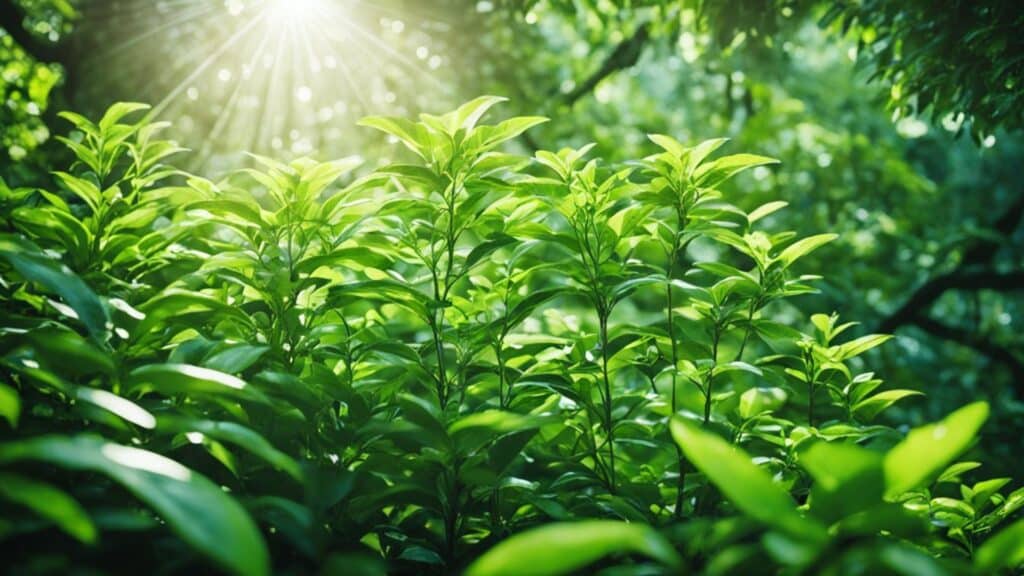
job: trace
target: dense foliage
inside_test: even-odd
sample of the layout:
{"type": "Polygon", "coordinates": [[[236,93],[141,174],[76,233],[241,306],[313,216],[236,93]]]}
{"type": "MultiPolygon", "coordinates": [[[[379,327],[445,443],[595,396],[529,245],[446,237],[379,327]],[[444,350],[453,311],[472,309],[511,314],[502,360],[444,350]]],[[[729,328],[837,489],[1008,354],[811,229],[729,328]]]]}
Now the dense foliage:
{"type": "Polygon", "coordinates": [[[776,159],[728,152],[724,138],[690,144],[652,133],[643,157],[615,163],[595,158],[589,146],[518,156],[506,144],[546,119],[520,116],[489,124],[483,119],[501,99],[483,96],[441,116],[366,118],[361,122],[404,146],[404,159],[354,177],[361,160],[279,162],[269,157],[215,182],[173,168],[177,145],[160,137],[165,125],[137,118],[144,105],[116,104],[97,122],[65,112],[74,129],[63,141],[76,159],[45,188],[2,188],[4,234],[0,238],[3,440],[0,444],[0,530],[11,571],[37,573],[189,571],[214,567],[233,573],[384,573],[563,574],[582,569],[612,573],[998,573],[1024,563],[1024,493],[1008,478],[989,478],[982,463],[965,459],[990,411],[986,402],[970,403],[935,423],[907,431],[875,420],[883,411],[920,393],[886,386],[861,356],[889,339],[881,334],[848,335],[852,324],[827,313],[805,317],[793,304],[817,290],[805,258],[837,237],[826,232],[805,236],[775,229],[787,203],[776,199],[744,211],[725,184],[746,169],[771,167],[776,159]]]}

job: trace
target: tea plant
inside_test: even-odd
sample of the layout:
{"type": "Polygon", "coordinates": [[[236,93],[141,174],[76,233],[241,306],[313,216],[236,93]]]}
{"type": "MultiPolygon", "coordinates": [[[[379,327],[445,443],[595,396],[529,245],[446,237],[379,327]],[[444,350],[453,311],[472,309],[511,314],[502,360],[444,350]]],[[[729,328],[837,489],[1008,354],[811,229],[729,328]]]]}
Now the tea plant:
{"type": "Polygon", "coordinates": [[[781,200],[744,212],[734,176],[776,160],[751,154],[718,155],[721,138],[689,146],[663,135],[651,135],[653,155],[619,166],[588,157],[589,147],[524,156],[499,151],[544,118],[513,118],[488,125],[485,114],[503,99],[484,96],[440,117],[365,119],[408,149],[409,158],[354,177],[360,159],[324,162],[251,157],[255,165],[213,182],[165,165],[178,146],[155,137],[161,125],[131,118],[145,107],[117,104],[97,123],[69,113],[75,132],[64,141],[78,160],[46,190],[0,188],[4,230],[0,236],[0,364],[0,507],[6,566],[18,573],[193,571],[377,574],[758,573],[1008,574],[1024,564],[1024,492],[1008,478],[985,479],[967,455],[988,415],[987,403],[971,403],[936,423],[908,430],[886,426],[886,409],[921,392],[889,389],[868,368],[871,350],[888,339],[819,313],[803,322],[796,306],[821,278],[803,273],[801,258],[834,238],[768,231],[781,200]]]}

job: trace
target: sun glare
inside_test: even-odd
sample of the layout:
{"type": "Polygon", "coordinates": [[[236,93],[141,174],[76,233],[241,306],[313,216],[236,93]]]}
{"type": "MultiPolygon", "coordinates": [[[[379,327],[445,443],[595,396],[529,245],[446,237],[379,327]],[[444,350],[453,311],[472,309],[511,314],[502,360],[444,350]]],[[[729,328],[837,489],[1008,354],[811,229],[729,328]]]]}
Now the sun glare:
{"type": "Polygon", "coordinates": [[[131,97],[152,103],[157,118],[174,118],[175,136],[194,151],[189,169],[214,171],[233,164],[243,149],[265,154],[314,155],[323,151],[343,155],[351,152],[345,132],[362,116],[377,114],[403,114],[427,93],[437,96],[450,88],[443,78],[443,48],[435,33],[448,28],[430,12],[408,8],[405,4],[362,0],[164,0],[125,0],[111,4],[106,17],[82,24],[100,30],[107,40],[106,48],[86,57],[94,71],[119,70],[119,78],[134,90],[131,97]],[[138,81],[145,78],[144,88],[138,88],[138,81]]]}
{"type": "MultiPolygon", "coordinates": [[[[336,7],[336,3],[332,3],[328,0],[268,0],[267,11],[271,19],[267,24],[284,23],[305,26],[318,22],[336,7]]],[[[337,15],[331,14],[332,19],[337,15]]]]}

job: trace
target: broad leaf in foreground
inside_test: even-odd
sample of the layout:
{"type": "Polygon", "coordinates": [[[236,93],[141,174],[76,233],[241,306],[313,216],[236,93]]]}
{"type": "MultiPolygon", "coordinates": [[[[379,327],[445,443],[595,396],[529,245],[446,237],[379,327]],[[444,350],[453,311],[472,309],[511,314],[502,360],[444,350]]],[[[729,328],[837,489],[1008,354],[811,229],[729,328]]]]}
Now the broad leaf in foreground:
{"type": "Polygon", "coordinates": [[[681,560],[670,544],[650,526],[607,520],[589,520],[591,521],[556,523],[536,528],[514,536],[497,545],[472,564],[466,572],[466,576],[494,576],[514,574],[522,576],[554,576],[572,573],[608,555],[617,553],[638,554],[652,558],[667,566],[677,568],[681,565],[681,560]]]}
{"type": "Polygon", "coordinates": [[[0,464],[28,461],[46,462],[63,468],[101,473],[118,483],[155,510],[180,538],[231,572],[240,575],[264,575],[269,573],[269,557],[262,535],[245,510],[233,499],[207,478],[167,458],[149,451],[108,442],[97,436],[83,435],[74,437],[50,435],[0,445],[0,464]]]}

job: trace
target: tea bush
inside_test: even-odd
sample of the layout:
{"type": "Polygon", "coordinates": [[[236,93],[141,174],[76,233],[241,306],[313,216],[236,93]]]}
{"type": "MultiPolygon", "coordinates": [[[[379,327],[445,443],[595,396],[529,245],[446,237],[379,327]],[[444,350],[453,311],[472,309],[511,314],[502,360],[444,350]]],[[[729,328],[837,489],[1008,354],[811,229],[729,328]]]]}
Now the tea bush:
{"type": "Polygon", "coordinates": [[[688,146],[666,135],[651,135],[652,156],[613,166],[588,157],[589,148],[537,152],[533,159],[503,152],[505,144],[546,119],[528,116],[481,123],[500,98],[483,96],[446,115],[363,120],[405,147],[405,160],[353,177],[362,160],[282,162],[254,155],[255,165],[216,182],[181,172],[166,162],[181,149],[159,136],[164,125],[133,119],[145,105],[116,104],[98,122],[66,113],[75,130],[63,141],[78,159],[45,190],[0,188],[4,231],[0,239],[0,296],[3,300],[0,471],[0,533],[11,573],[186,572],[408,574],[756,574],[988,574],[1018,570],[1024,561],[1024,493],[1007,478],[985,479],[979,462],[963,460],[989,413],[985,403],[967,405],[937,423],[908,431],[880,423],[880,413],[918,392],[885,388],[861,356],[887,339],[884,335],[847,336],[853,324],[822,313],[803,321],[790,301],[816,290],[800,259],[836,236],[767,232],[763,224],[787,203],[775,201],[746,213],[732,204],[722,185],[746,169],[777,162],[761,155],[720,153],[722,138],[688,146]]]}

